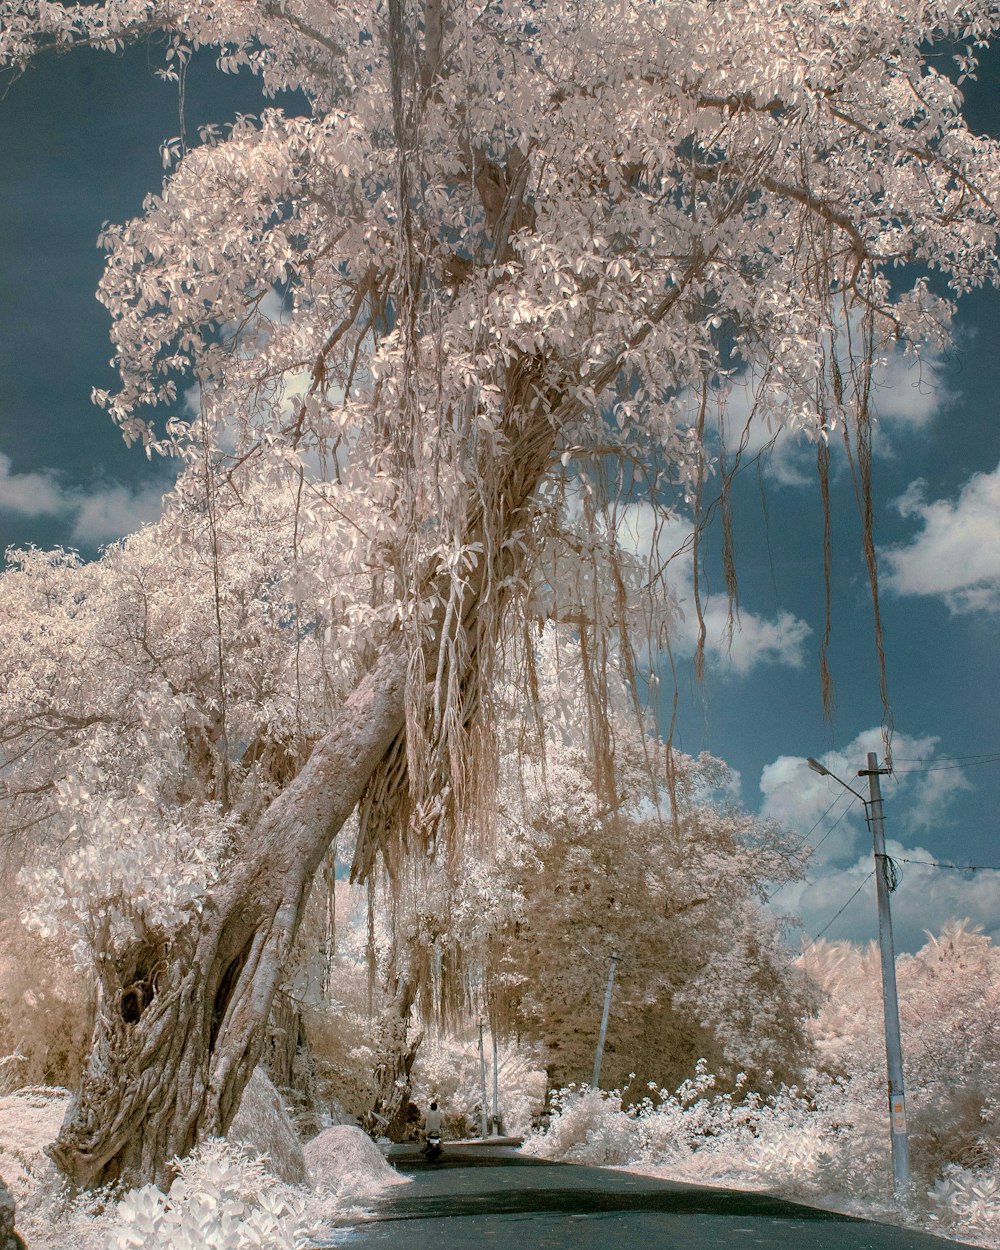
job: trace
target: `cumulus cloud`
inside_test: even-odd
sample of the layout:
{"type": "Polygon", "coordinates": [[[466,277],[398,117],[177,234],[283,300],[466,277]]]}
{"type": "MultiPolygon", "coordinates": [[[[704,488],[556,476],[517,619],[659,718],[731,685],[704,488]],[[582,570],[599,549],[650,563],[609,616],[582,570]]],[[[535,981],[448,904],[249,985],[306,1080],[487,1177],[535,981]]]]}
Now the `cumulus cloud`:
{"type": "Polygon", "coordinates": [[[95,546],[112,541],[137,530],[144,524],[157,519],[161,515],[163,494],[168,487],[160,483],[132,488],[116,482],[97,488],[93,492],[74,495],[76,512],[71,541],[86,546],[95,546]]]}
{"type": "MultiPolygon", "coordinates": [[[[749,373],[735,377],[728,397],[715,416],[722,445],[731,457],[739,447],[744,460],[760,456],[767,476],[775,485],[796,487],[813,485],[816,475],[816,443],[811,435],[773,423],[766,397],[749,373]]],[[[872,398],[877,427],[873,450],[882,457],[892,457],[904,433],[923,429],[957,398],[942,381],[942,360],[939,354],[927,349],[919,359],[897,347],[873,373],[872,398]]],[[[843,441],[837,436],[829,442],[834,461],[843,453],[843,441]]],[[[692,393],[689,398],[690,422],[694,422],[699,399],[692,393]]]]}
{"type": "MultiPolygon", "coordinates": [[[[810,842],[814,843],[842,813],[850,797],[835,779],[817,774],[808,767],[806,756],[780,756],[762,770],[760,788],[763,798],[760,814],[805,837],[830,807],[837,804],[810,842]]],[[[953,796],[970,785],[962,768],[907,772],[902,764],[897,772],[883,780],[883,792],[910,831],[922,831],[933,827],[941,821],[953,796]]],[[[857,777],[857,769],[865,766],[867,752],[874,751],[881,760],[884,748],[881,727],[864,730],[842,749],[817,755],[819,762],[867,799],[867,779],[857,777]]],[[[825,862],[854,851],[856,840],[864,826],[864,808],[858,801],[843,818],[843,830],[829,836],[820,849],[817,862],[825,862]]],[[[935,736],[914,736],[896,731],[892,738],[892,753],[904,760],[933,760],[940,740],[935,736]]]]}
{"type": "Polygon", "coordinates": [[[0,509],[29,517],[59,514],[65,510],[64,493],[55,475],[49,471],[20,473],[12,471],[12,464],[9,457],[0,452],[0,509]]]}
{"type": "Polygon", "coordinates": [[[943,380],[943,360],[937,352],[925,353],[919,360],[898,348],[875,371],[873,377],[874,402],[877,415],[880,421],[898,430],[905,428],[918,430],[927,426],[936,416],[954,403],[958,396],[947,388],[943,380]]]}
{"type": "MultiPolygon", "coordinates": [[[[742,607],[730,633],[728,603],[724,597],[709,594],[701,588],[702,611],[706,628],[706,652],[710,662],[738,676],[745,676],[759,664],[782,664],[797,668],[804,664],[806,640],[812,631],[805,622],[784,610],[769,618],[742,607]]],[[[618,517],[617,536],[622,546],[645,560],[654,555],[657,562],[667,565],[667,585],[681,613],[675,622],[672,644],[677,654],[692,654],[697,646],[698,628],[690,556],[693,528],[690,522],[678,516],[664,521],[649,504],[641,503],[624,508],[618,517]]]]}
{"type": "Polygon", "coordinates": [[[22,473],[13,472],[9,457],[0,452],[0,509],[28,518],[45,516],[64,518],[69,527],[69,542],[86,546],[96,546],[120,538],[159,516],[162,510],[162,495],[173,485],[169,479],[132,487],[115,481],[95,484],[90,490],[70,485],[54,471],[46,469],[22,473]]]}
{"type": "Polygon", "coordinates": [[[910,543],[884,548],[879,555],[885,572],[884,584],[898,595],[928,595],[942,597],[953,613],[991,612],[1000,607],[1000,465],[991,473],[975,473],[965,484],[954,501],[925,499],[926,484],[918,479],[895,503],[902,516],[916,520],[921,527],[910,543]]]}

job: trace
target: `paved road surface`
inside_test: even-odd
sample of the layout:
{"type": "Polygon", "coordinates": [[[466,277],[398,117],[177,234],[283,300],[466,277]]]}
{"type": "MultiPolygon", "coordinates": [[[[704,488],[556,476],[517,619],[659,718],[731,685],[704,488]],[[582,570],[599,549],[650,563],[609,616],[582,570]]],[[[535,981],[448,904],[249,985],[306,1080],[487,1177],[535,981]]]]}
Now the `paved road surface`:
{"type": "Polygon", "coordinates": [[[862,1221],[762,1195],[682,1185],[600,1168],[547,1163],[505,1147],[447,1145],[443,1163],[428,1168],[414,1148],[395,1148],[390,1158],[399,1169],[413,1177],[413,1184],[393,1190],[368,1221],[339,1234],[347,1250],[597,1250],[750,1250],[758,1246],[781,1250],[954,1250],[958,1243],[894,1227],[862,1221]]]}

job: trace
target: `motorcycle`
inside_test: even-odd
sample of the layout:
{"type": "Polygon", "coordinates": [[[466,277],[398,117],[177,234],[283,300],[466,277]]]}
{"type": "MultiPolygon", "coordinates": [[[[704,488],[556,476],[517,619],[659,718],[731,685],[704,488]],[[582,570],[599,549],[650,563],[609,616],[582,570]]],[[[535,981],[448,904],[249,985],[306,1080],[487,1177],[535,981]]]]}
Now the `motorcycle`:
{"type": "Polygon", "coordinates": [[[443,1153],[440,1134],[431,1132],[427,1134],[422,1150],[424,1157],[428,1163],[435,1163],[439,1161],[443,1153]]]}

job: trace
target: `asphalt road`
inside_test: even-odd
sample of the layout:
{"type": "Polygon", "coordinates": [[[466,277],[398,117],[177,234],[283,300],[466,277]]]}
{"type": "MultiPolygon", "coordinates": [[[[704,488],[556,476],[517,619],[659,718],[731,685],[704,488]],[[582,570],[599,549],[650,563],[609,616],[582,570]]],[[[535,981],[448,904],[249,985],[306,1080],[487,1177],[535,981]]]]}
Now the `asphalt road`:
{"type": "Polygon", "coordinates": [[[337,1242],[350,1250],[486,1250],[686,1250],[750,1250],[757,1245],[779,1250],[941,1250],[960,1244],[929,1235],[838,1215],[764,1195],[677,1184],[608,1169],[551,1163],[524,1156],[511,1147],[461,1146],[446,1143],[445,1158],[430,1168],[413,1148],[395,1148],[389,1158],[399,1169],[413,1177],[413,1185],[395,1188],[366,1222],[338,1231],[337,1242]]]}

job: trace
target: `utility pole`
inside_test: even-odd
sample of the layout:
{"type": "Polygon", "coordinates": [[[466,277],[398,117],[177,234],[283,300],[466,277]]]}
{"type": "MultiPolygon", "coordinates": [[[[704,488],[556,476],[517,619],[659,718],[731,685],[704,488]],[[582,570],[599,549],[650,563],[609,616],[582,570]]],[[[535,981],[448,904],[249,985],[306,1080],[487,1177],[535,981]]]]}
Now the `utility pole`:
{"type": "Polygon", "coordinates": [[[885,847],[883,807],[879,776],[890,771],[887,767],[880,770],[876,753],[867,752],[867,769],[858,770],[858,776],[867,776],[869,783],[870,824],[872,828],[878,910],[885,1034],[894,1190],[897,1199],[905,1197],[910,1185],[909,1155],[894,949],[889,895],[893,887],[885,847]]]}
{"type": "Polygon", "coordinates": [[[485,1139],[488,1135],[488,1128],[487,1119],[488,1115],[487,1100],[486,1067],[484,1043],[484,1029],[482,1017],[479,1023],[479,1051],[481,1086],[481,1137],[485,1139]]]}
{"type": "Polygon", "coordinates": [[[492,1135],[499,1135],[500,1129],[498,1089],[498,1044],[494,1024],[491,1022],[492,1055],[493,1065],[493,1093],[492,1116],[492,1135]]]}
{"type": "Polygon", "coordinates": [[[611,956],[598,1043],[595,1058],[591,1084],[594,1089],[600,1089],[600,1077],[615,976],[617,965],[620,960],[620,956],[613,952],[611,956]]]}

